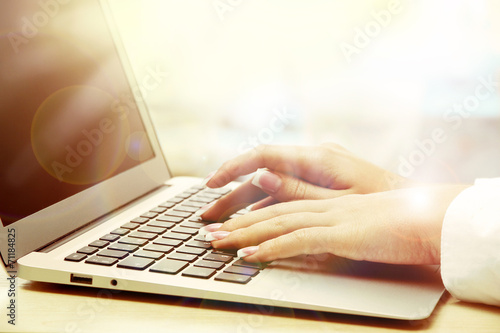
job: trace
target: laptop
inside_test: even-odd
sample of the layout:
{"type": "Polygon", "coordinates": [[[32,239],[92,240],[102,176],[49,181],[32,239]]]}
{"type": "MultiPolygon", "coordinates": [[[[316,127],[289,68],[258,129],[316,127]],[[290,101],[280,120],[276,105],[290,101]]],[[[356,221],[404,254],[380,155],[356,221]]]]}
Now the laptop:
{"type": "Polygon", "coordinates": [[[239,184],[233,183],[223,189],[206,189],[199,178],[171,176],[140,92],[141,85],[135,80],[114,24],[109,3],[97,0],[77,1],[44,1],[18,0],[2,2],[0,13],[1,38],[0,43],[0,132],[2,143],[0,149],[0,239],[2,260],[8,272],[14,270],[20,278],[44,282],[254,304],[258,306],[282,307],[400,319],[416,320],[429,317],[444,291],[438,266],[401,266],[348,260],[329,255],[303,256],[261,264],[248,263],[237,258],[232,250],[215,250],[199,233],[199,228],[209,223],[200,219],[200,208],[233,190],[239,184]]]}

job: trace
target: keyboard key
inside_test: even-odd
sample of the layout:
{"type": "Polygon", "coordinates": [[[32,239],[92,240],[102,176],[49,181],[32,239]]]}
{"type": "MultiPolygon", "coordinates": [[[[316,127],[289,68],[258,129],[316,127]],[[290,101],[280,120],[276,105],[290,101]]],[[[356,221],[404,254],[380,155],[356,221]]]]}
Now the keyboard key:
{"type": "Polygon", "coordinates": [[[260,270],[256,268],[245,267],[241,266],[230,266],[223,271],[227,273],[228,273],[244,275],[252,276],[252,277],[256,275],[260,272],[260,270]]]}
{"type": "Polygon", "coordinates": [[[133,230],[139,227],[139,224],[135,223],[134,223],[128,222],[130,223],[126,223],[120,227],[123,228],[133,230]]]}
{"type": "Polygon", "coordinates": [[[190,188],[190,189],[184,191],[184,193],[188,193],[193,194],[198,193],[201,189],[194,188],[190,188]]]}
{"type": "Polygon", "coordinates": [[[113,250],[129,252],[135,252],[139,247],[135,245],[129,244],[124,244],[116,243],[108,247],[109,250],[113,250]]]}
{"type": "Polygon", "coordinates": [[[149,258],[157,260],[162,258],[166,255],[164,253],[160,252],[149,251],[143,250],[137,251],[139,252],[134,253],[134,256],[139,257],[149,258]]]}
{"type": "Polygon", "coordinates": [[[138,238],[150,240],[155,239],[157,236],[157,234],[153,233],[151,233],[135,231],[128,236],[134,238],[138,238]]]}
{"type": "Polygon", "coordinates": [[[175,223],[169,222],[164,222],[156,220],[154,221],[152,221],[146,225],[151,226],[164,228],[168,228],[167,229],[172,227],[175,226],[175,223]]]}
{"type": "Polygon", "coordinates": [[[215,254],[226,255],[234,257],[238,256],[237,255],[237,251],[239,250],[231,249],[215,249],[211,252],[215,254]]]}
{"type": "Polygon", "coordinates": [[[81,253],[83,254],[90,255],[96,253],[98,250],[98,248],[90,246],[86,246],[78,250],[77,253],[81,253]]]}
{"type": "MultiPolygon", "coordinates": [[[[191,217],[187,220],[193,222],[198,222],[202,221],[202,220],[201,216],[196,215],[191,217]]],[[[212,222],[208,222],[207,220],[207,223],[214,223],[212,222]]]]}
{"type": "Polygon", "coordinates": [[[156,234],[160,234],[164,233],[167,229],[168,228],[153,227],[149,225],[142,227],[136,231],[143,232],[152,233],[156,234]]]}
{"type": "Polygon", "coordinates": [[[155,261],[154,259],[138,257],[131,256],[133,257],[129,257],[122,261],[116,266],[119,268],[123,268],[139,270],[143,270],[152,265],[155,261]]]}
{"type": "Polygon", "coordinates": [[[141,224],[143,224],[149,221],[149,218],[139,217],[132,219],[130,222],[141,224]]]}
{"type": "Polygon", "coordinates": [[[215,278],[216,281],[220,281],[244,284],[248,283],[251,279],[251,277],[246,275],[244,275],[232,274],[223,272],[218,275],[215,278]]]}
{"type": "Polygon", "coordinates": [[[224,195],[232,191],[228,188],[218,188],[216,189],[207,189],[202,193],[206,193],[215,194],[224,195]]]}
{"type": "Polygon", "coordinates": [[[155,244],[149,244],[143,248],[145,249],[143,250],[159,252],[164,253],[168,253],[172,251],[174,247],[172,246],[161,245],[155,244]]]}
{"type": "Polygon", "coordinates": [[[176,247],[181,245],[182,243],[182,241],[180,240],[164,238],[160,238],[153,241],[153,244],[161,245],[170,246],[176,247]]]}
{"type": "Polygon", "coordinates": [[[173,210],[175,211],[170,211],[165,213],[165,215],[170,216],[186,218],[192,215],[192,213],[186,212],[177,211],[173,210]]]}
{"type": "Polygon", "coordinates": [[[199,248],[208,249],[212,248],[212,246],[210,242],[200,241],[196,240],[192,240],[192,241],[186,243],[186,246],[199,248]]]}
{"type": "Polygon", "coordinates": [[[189,228],[199,229],[207,225],[208,224],[197,222],[193,222],[185,221],[179,224],[181,225],[179,226],[189,228]]]}
{"type": "Polygon", "coordinates": [[[215,200],[212,198],[203,197],[195,196],[190,199],[190,201],[200,202],[204,204],[204,206],[215,200]]]}
{"type": "Polygon", "coordinates": [[[157,218],[156,217],[156,221],[169,222],[178,223],[182,221],[183,221],[183,219],[182,217],[168,216],[161,216],[157,218]]]}
{"type": "Polygon", "coordinates": [[[111,242],[115,241],[121,237],[118,235],[107,234],[107,235],[101,237],[100,240],[108,241],[111,242]]]}
{"type": "Polygon", "coordinates": [[[196,255],[202,255],[206,253],[206,249],[191,247],[184,246],[177,249],[177,252],[182,253],[184,253],[196,255]]]}
{"type": "Polygon", "coordinates": [[[185,199],[191,196],[192,194],[190,193],[184,192],[175,196],[177,197],[175,198],[181,198],[185,199]]]}
{"type": "Polygon", "coordinates": [[[168,200],[167,202],[171,202],[175,204],[177,204],[183,201],[184,201],[185,198],[180,197],[176,196],[177,197],[174,197],[168,200]]]}
{"type": "Polygon", "coordinates": [[[171,254],[166,258],[171,259],[185,261],[190,262],[194,262],[197,258],[197,256],[196,255],[180,253],[179,253],[176,252],[171,254]]]}
{"type": "Polygon", "coordinates": [[[141,246],[145,245],[148,241],[147,239],[134,238],[128,237],[126,237],[119,240],[118,243],[126,244],[130,244],[134,245],[141,246]]]}
{"type": "Polygon", "coordinates": [[[191,235],[189,234],[176,233],[172,232],[168,232],[161,237],[166,238],[167,238],[179,240],[185,241],[191,238],[191,235]]]}
{"type": "Polygon", "coordinates": [[[198,229],[188,228],[177,226],[171,229],[172,232],[188,234],[193,235],[198,233],[198,229]]]}
{"type": "Polygon", "coordinates": [[[251,211],[247,208],[242,208],[244,209],[241,209],[238,211],[236,213],[244,215],[245,214],[249,213],[251,211]]]}
{"type": "Polygon", "coordinates": [[[122,236],[127,234],[128,232],[129,234],[129,230],[124,228],[118,228],[114,230],[109,233],[122,236]]]}
{"type": "Polygon", "coordinates": [[[189,200],[183,203],[184,206],[194,207],[199,209],[205,206],[206,204],[203,202],[198,202],[189,200]]]}
{"type": "Polygon", "coordinates": [[[163,203],[158,206],[166,208],[171,208],[177,204],[175,202],[171,202],[167,201],[163,203]]]}
{"type": "Polygon", "coordinates": [[[97,240],[93,242],[88,245],[91,246],[99,248],[103,248],[110,244],[109,243],[108,241],[97,240]]]}
{"type": "Polygon", "coordinates": [[[183,271],[182,276],[185,276],[198,278],[207,279],[214,275],[217,271],[214,269],[199,267],[189,267],[183,271]]]}
{"type": "Polygon", "coordinates": [[[174,211],[180,211],[185,212],[194,213],[199,210],[199,209],[195,207],[185,206],[181,205],[183,206],[180,206],[174,207],[174,211]]]}
{"type": "Polygon", "coordinates": [[[123,251],[111,250],[105,249],[96,254],[98,255],[97,256],[109,257],[113,258],[122,259],[128,256],[128,252],[123,251]]]}
{"type": "Polygon", "coordinates": [[[192,265],[199,267],[203,267],[215,269],[219,269],[225,266],[226,265],[222,262],[214,261],[209,261],[201,259],[192,265]]]}
{"type": "Polygon", "coordinates": [[[150,268],[150,272],[155,272],[169,274],[177,274],[183,269],[188,266],[188,263],[182,261],[174,260],[163,259],[150,268]]]}
{"type": "Polygon", "coordinates": [[[140,217],[150,219],[154,218],[158,216],[158,213],[151,212],[147,212],[140,215],[142,216],[140,217]]]}
{"type": "Polygon", "coordinates": [[[201,220],[203,219],[199,216],[193,216],[188,219],[189,222],[194,222],[203,223],[204,225],[208,225],[214,223],[210,221],[201,220]]]}
{"type": "Polygon", "coordinates": [[[159,207],[161,206],[154,208],[149,211],[151,212],[160,214],[165,212],[168,209],[165,207],[159,207]]]}
{"type": "Polygon", "coordinates": [[[107,266],[111,266],[118,262],[118,259],[109,257],[97,256],[93,256],[86,260],[85,263],[101,265],[107,266]]]}
{"type": "Polygon", "coordinates": [[[240,259],[233,263],[233,266],[240,266],[253,268],[264,269],[267,265],[267,263],[256,263],[252,262],[252,263],[242,260],[244,259],[240,259]]]}
{"type": "Polygon", "coordinates": [[[203,192],[197,195],[198,198],[205,198],[214,200],[218,199],[223,195],[219,194],[215,194],[207,192],[203,192]]]}
{"type": "Polygon", "coordinates": [[[198,234],[194,237],[193,241],[194,240],[202,242],[206,242],[205,240],[205,236],[203,235],[198,234]]]}
{"type": "Polygon", "coordinates": [[[220,194],[225,195],[231,192],[233,190],[229,188],[221,188],[217,189],[212,189],[218,191],[220,194]]]}
{"type": "Polygon", "coordinates": [[[234,259],[233,258],[233,257],[228,255],[224,255],[211,253],[207,255],[202,259],[213,261],[217,261],[227,263],[234,259]]]}
{"type": "Polygon", "coordinates": [[[82,253],[75,253],[71,254],[66,257],[65,258],[66,261],[70,261],[77,262],[81,261],[86,258],[87,258],[87,255],[82,253]]]}

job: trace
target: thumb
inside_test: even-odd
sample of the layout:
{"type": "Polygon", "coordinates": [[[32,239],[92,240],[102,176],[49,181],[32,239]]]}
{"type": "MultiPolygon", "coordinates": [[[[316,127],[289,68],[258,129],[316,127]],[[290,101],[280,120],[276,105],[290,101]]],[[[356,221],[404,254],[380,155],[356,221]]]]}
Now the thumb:
{"type": "Polygon", "coordinates": [[[272,172],[266,169],[258,169],[252,180],[252,184],[264,191],[264,192],[278,201],[283,202],[296,200],[317,199],[324,199],[339,196],[340,193],[335,193],[336,191],[311,184],[298,178],[285,174],[277,172],[272,172]]]}

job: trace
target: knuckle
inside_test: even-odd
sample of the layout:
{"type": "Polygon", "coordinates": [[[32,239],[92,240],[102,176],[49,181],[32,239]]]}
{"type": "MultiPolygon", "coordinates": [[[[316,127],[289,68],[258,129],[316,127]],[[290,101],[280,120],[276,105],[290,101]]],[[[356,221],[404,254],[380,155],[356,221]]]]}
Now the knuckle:
{"type": "Polygon", "coordinates": [[[317,250],[313,249],[311,245],[311,235],[308,229],[307,228],[303,228],[294,231],[289,234],[288,235],[290,244],[299,249],[298,253],[299,252],[302,254],[312,254],[316,253],[317,250]]]}
{"type": "Polygon", "coordinates": [[[322,146],[324,147],[320,147],[317,151],[317,158],[319,163],[321,163],[321,165],[325,164],[331,161],[331,157],[333,153],[334,155],[334,151],[332,148],[322,146]]]}
{"type": "Polygon", "coordinates": [[[291,203],[287,202],[284,202],[276,204],[270,206],[266,208],[269,212],[269,215],[274,218],[280,217],[282,218],[286,218],[285,216],[290,213],[289,212],[291,207],[291,203]]]}
{"type": "MultiPolygon", "coordinates": [[[[301,244],[302,246],[306,245],[309,238],[309,235],[306,229],[300,229],[293,231],[290,235],[292,238],[293,242],[297,244],[301,244]]],[[[307,253],[309,252],[304,252],[307,253]]]]}
{"type": "Polygon", "coordinates": [[[274,227],[278,233],[283,233],[286,229],[287,231],[288,220],[289,220],[286,214],[275,218],[273,220],[274,227]]]}
{"type": "Polygon", "coordinates": [[[292,186],[292,197],[297,200],[302,200],[306,198],[307,196],[307,188],[303,182],[298,179],[294,179],[291,186],[292,186]]]}

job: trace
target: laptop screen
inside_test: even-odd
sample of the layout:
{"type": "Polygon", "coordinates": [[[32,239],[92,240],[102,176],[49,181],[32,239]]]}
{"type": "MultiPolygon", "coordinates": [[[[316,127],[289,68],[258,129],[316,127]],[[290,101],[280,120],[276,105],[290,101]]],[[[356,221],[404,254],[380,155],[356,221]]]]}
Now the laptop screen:
{"type": "Polygon", "coordinates": [[[134,100],[134,89],[130,86],[97,0],[87,1],[50,0],[46,1],[18,0],[2,2],[0,13],[0,215],[4,227],[109,178],[153,158],[154,154],[134,100]]]}

